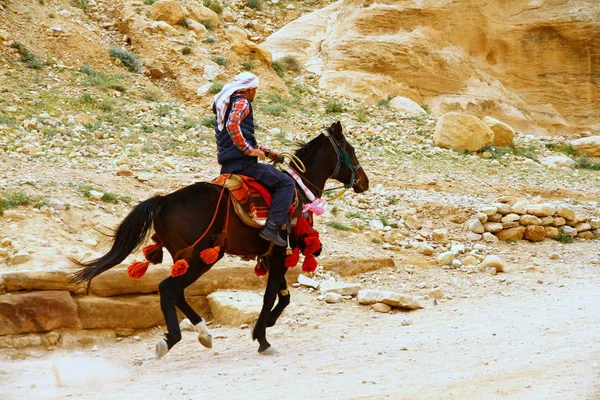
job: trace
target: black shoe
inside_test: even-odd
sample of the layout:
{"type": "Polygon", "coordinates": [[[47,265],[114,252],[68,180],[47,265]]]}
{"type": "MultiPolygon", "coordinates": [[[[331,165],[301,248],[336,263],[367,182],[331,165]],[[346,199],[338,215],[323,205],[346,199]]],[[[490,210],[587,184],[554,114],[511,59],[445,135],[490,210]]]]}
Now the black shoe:
{"type": "Polygon", "coordinates": [[[259,233],[259,236],[264,239],[273,243],[278,246],[283,247],[287,245],[287,243],[284,239],[279,236],[279,232],[277,228],[267,224],[261,230],[259,233]]]}

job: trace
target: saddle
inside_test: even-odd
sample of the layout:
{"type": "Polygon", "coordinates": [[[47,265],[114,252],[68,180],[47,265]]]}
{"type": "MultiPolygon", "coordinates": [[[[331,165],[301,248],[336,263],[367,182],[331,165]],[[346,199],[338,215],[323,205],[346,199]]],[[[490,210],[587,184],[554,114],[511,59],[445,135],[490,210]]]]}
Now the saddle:
{"type": "MultiPolygon", "coordinates": [[[[265,225],[271,202],[271,195],[268,190],[254,179],[246,176],[235,174],[221,174],[209,183],[227,188],[231,195],[231,200],[235,211],[238,216],[246,225],[257,228],[261,228],[265,225]]],[[[290,210],[296,209],[299,196],[295,196],[294,204],[291,206],[290,210]]]]}

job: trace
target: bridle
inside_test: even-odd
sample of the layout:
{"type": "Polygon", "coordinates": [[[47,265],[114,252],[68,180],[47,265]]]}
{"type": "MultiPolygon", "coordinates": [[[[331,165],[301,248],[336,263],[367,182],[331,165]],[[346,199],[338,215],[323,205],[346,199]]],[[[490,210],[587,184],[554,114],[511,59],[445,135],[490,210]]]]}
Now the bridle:
{"type": "Polygon", "coordinates": [[[337,161],[336,166],[333,173],[329,178],[336,178],[340,171],[342,165],[348,167],[351,171],[351,179],[348,183],[341,187],[334,188],[323,190],[326,191],[334,190],[342,188],[347,189],[358,183],[358,178],[357,180],[356,175],[357,170],[361,168],[360,162],[356,166],[352,166],[350,158],[343,148],[342,144],[336,142],[334,138],[330,134],[326,137],[328,137],[333,147],[337,157],[337,161]]]}

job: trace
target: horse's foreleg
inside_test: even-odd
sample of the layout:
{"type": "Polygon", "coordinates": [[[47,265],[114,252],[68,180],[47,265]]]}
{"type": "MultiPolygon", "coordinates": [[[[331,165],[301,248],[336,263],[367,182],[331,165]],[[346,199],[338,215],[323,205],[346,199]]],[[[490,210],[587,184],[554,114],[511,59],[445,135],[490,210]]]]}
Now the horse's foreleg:
{"type": "Polygon", "coordinates": [[[291,297],[289,291],[287,287],[287,282],[284,275],[282,279],[280,287],[278,294],[278,299],[277,303],[275,307],[271,312],[267,321],[267,327],[271,327],[275,325],[278,319],[285,308],[289,305],[291,297]]]}
{"type": "Polygon", "coordinates": [[[275,301],[282,286],[282,282],[285,282],[285,274],[287,269],[284,265],[284,259],[285,255],[282,253],[270,257],[268,261],[270,268],[261,311],[252,333],[252,338],[259,341],[259,353],[262,353],[271,347],[266,338],[266,329],[270,321],[273,308],[275,301]]]}

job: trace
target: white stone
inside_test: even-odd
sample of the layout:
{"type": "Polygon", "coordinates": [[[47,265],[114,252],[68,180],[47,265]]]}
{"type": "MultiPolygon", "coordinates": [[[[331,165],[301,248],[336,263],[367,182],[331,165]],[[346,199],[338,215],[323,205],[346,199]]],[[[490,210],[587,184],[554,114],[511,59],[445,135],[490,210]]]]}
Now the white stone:
{"type": "Polygon", "coordinates": [[[483,234],[485,231],[484,227],[480,221],[479,219],[473,218],[467,222],[467,226],[466,226],[468,231],[479,234],[483,234]]]}
{"type": "Polygon", "coordinates": [[[323,300],[328,303],[332,304],[341,302],[343,300],[343,296],[340,294],[332,292],[329,292],[324,295],[323,300]]]}
{"type": "Polygon", "coordinates": [[[371,308],[372,309],[377,312],[384,313],[388,313],[390,312],[392,308],[390,305],[383,303],[382,303],[379,302],[372,305],[371,308]]]}
{"type": "Polygon", "coordinates": [[[453,260],[456,256],[454,252],[450,251],[449,251],[439,254],[436,260],[439,266],[440,265],[451,265],[453,260]]]}
{"type": "Polygon", "coordinates": [[[480,267],[483,269],[490,267],[495,268],[497,272],[503,272],[505,268],[505,264],[499,256],[493,255],[488,255],[481,264],[480,267]]]}
{"type": "Polygon", "coordinates": [[[353,296],[357,294],[360,289],[361,285],[359,284],[341,282],[331,281],[327,280],[320,283],[319,288],[320,294],[324,295],[328,293],[335,293],[339,294],[343,296],[348,295],[353,296]]]}
{"type": "Polygon", "coordinates": [[[408,295],[389,291],[385,291],[366,289],[358,291],[358,300],[359,304],[367,305],[377,303],[384,303],[394,307],[409,309],[416,309],[423,308],[415,297],[408,295]]]}
{"type": "Polygon", "coordinates": [[[434,251],[434,248],[425,242],[420,245],[419,244],[418,251],[422,254],[428,256],[429,256],[433,255],[434,251]]]}
{"type": "Polygon", "coordinates": [[[556,210],[556,214],[560,217],[571,220],[571,219],[575,219],[575,211],[569,207],[563,205],[559,205],[556,210]]]}
{"type": "Polygon", "coordinates": [[[472,241],[478,241],[482,239],[482,235],[481,234],[477,234],[472,232],[467,232],[466,236],[467,240],[472,241]]]}
{"type": "Polygon", "coordinates": [[[101,200],[104,195],[104,193],[96,190],[90,190],[89,193],[89,197],[94,200],[101,200]]]}
{"type": "Polygon", "coordinates": [[[262,296],[255,293],[245,292],[238,292],[225,291],[221,292],[213,292],[207,296],[210,309],[214,319],[220,323],[225,325],[236,326],[243,324],[250,324],[259,314],[262,308],[262,296]]]}
{"type": "Polygon", "coordinates": [[[550,204],[535,204],[527,207],[527,213],[530,214],[534,215],[538,217],[551,216],[556,212],[556,207],[550,204]]]}
{"type": "Polygon", "coordinates": [[[462,265],[469,266],[477,265],[480,263],[479,259],[478,259],[472,255],[467,255],[462,261],[462,265]]]}
{"type": "Polygon", "coordinates": [[[405,97],[397,96],[389,101],[389,106],[396,109],[404,112],[410,115],[416,116],[421,115],[427,115],[427,112],[418,104],[412,100],[405,97]]]}
{"type": "Polygon", "coordinates": [[[447,244],[449,240],[449,236],[448,231],[447,229],[434,229],[432,233],[433,235],[433,240],[441,244],[447,244]]]}
{"type": "Polygon", "coordinates": [[[499,242],[499,240],[496,236],[489,232],[487,232],[483,234],[483,240],[486,242],[491,243],[495,243],[499,242]]]}
{"type": "Polygon", "coordinates": [[[550,169],[554,169],[554,170],[562,168],[574,168],[577,164],[575,160],[567,156],[546,156],[544,157],[540,157],[539,160],[540,164],[544,165],[550,169]]]}
{"type": "Polygon", "coordinates": [[[12,257],[12,263],[13,265],[17,265],[25,263],[31,260],[32,260],[32,256],[28,253],[24,251],[20,251],[12,257]]]}
{"type": "Polygon", "coordinates": [[[577,229],[576,229],[573,227],[571,227],[566,225],[562,227],[562,229],[564,234],[569,236],[574,237],[577,235],[577,229]]]}
{"type": "Polygon", "coordinates": [[[384,225],[381,220],[377,219],[373,220],[370,220],[368,223],[371,227],[377,230],[383,230],[385,226],[384,225]]]}
{"type": "Polygon", "coordinates": [[[528,202],[522,200],[517,202],[511,206],[511,212],[517,214],[526,214],[527,210],[528,202]]]}
{"type": "Polygon", "coordinates": [[[491,206],[487,207],[484,207],[479,211],[487,215],[488,217],[491,216],[495,215],[497,212],[497,207],[491,206]]]}
{"type": "Polygon", "coordinates": [[[297,282],[301,284],[303,286],[310,287],[316,289],[320,286],[320,282],[317,281],[306,276],[302,274],[298,274],[297,282]]]}

